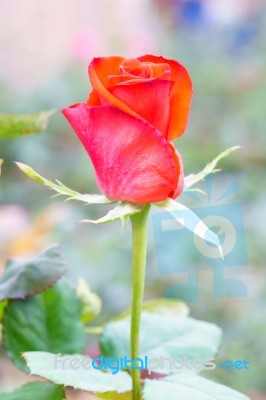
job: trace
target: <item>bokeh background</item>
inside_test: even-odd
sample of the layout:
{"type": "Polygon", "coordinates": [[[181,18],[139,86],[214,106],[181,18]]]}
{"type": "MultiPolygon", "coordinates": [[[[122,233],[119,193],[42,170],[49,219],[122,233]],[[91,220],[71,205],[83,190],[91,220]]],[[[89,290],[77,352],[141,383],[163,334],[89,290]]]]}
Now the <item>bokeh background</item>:
{"type": "MultiPolygon", "coordinates": [[[[246,359],[251,363],[251,371],[216,371],[210,375],[219,381],[250,395],[253,400],[266,399],[266,295],[265,248],[266,226],[265,222],[266,126],[265,114],[266,94],[266,5],[263,0],[69,0],[22,0],[0,0],[0,112],[27,113],[56,107],[60,109],[72,103],[85,100],[90,89],[87,73],[88,62],[94,57],[119,54],[129,57],[152,53],[179,60],[187,66],[194,81],[194,97],[190,120],[186,133],[176,144],[183,157],[186,174],[198,171],[215,156],[230,146],[242,145],[240,152],[223,161],[223,171],[215,178],[222,189],[236,182],[238,189],[235,199],[243,208],[249,260],[247,267],[234,269],[234,275],[247,284],[249,295],[245,298],[215,298],[212,294],[212,270],[207,270],[199,275],[200,294],[199,300],[190,304],[192,315],[197,318],[215,322],[224,329],[224,338],[219,358],[246,359]]],[[[90,160],[64,118],[58,113],[51,121],[44,134],[11,140],[0,139],[0,157],[4,159],[0,188],[0,273],[9,257],[33,255],[50,243],[58,242],[62,245],[73,283],[82,275],[103,298],[104,310],[97,323],[129,307],[131,293],[130,226],[123,231],[119,222],[102,226],[93,226],[77,223],[80,219],[101,217],[108,208],[104,207],[84,206],[51,198],[48,190],[24,176],[13,164],[13,159],[30,165],[47,178],[57,178],[73,189],[85,193],[98,193],[90,160]]],[[[162,297],[168,285],[186,280],[186,275],[163,276],[158,272],[152,225],[151,224],[147,278],[146,298],[162,297]]],[[[20,385],[27,378],[9,363],[1,350],[0,375],[0,390],[6,390],[20,385]]],[[[190,200],[183,195],[181,201],[190,204],[190,200]]],[[[182,293],[176,293],[176,297],[182,298],[182,293]]]]}

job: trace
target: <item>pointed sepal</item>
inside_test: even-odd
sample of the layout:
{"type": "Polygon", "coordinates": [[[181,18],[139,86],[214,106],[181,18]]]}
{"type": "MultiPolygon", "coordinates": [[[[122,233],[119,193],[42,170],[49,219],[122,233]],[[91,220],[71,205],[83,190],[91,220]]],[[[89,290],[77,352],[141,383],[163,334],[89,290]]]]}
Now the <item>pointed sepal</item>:
{"type": "Polygon", "coordinates": [[[29,177],[57,192],[59,196],[60,195],[67,196],[67,200],[75,200],[83,202],[87,204],[111,204],[115,202],[114,200],[111,200],[101,194],[82,194],[71,189],[66,186],[57,179],[55,183],[43,177],[32,169],[31,167],[19,162],[15,162],[19,169],[23,172],[29,177]]]}
{"type": "Polygon", "coordinates": [[[92,220],[86,219],[79,222],[84,222],[96,224],[101,224],[115,221],[121,219],[123,222],[128,217],[142,211],[145,206],[146,205],[142,205],[128,202],[120,202],[115,208],[111,210],[103,217],[97,220],[92,220]]]}
{"type": "Polygon", "coordinates": [[[198,173],[194,174],[191,174],[185,177],[185,191],[192,186],[200,181],[204,180],[207,175],[215,173],[220,171],[221,170],[216,168],[216,167],[219,161],[242,147],[238,146],[235,146],[226,150],[220,154],[214,159],[209,163],[207,164],[203,170],[198,173]]]}

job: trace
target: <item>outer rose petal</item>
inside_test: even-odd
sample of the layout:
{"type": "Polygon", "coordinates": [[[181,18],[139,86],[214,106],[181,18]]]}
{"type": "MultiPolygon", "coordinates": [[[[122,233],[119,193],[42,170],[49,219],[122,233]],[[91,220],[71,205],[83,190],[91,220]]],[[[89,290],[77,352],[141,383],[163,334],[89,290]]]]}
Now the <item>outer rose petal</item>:
{"type": "Polygon", "coordinates": [[[165,80],[148,80],[148,81],[131,85],[121,84],[110,87],[109,90],[114,96],[120,100],[157,129],[166,137],[169,123],[169,93],[172,82],[165,80]]]}
{"type": "Polygon", "coordinates": [[[67,108],[62,111],[76,132],[90,156],[96,172],[97,180],[100,188],[107,197],[117,200],[125,200],[137,203],[147,203],[164,200],[175,191],[178,181],[177,169],[170,149],[164,137],[154,128],[144,121],[135,118],[113,107],[108,106],[94,107],[88,107],[83,103],[73,108],[67,108]]]}
{"type": "Polygon", "coordinates": [[[143,62],[148,62],[161,63],[165,62],[169,64],[171,69],[170,79],[174,81],[175,83],[172,88],[170,94],[170,120],[168,134],[168,140],[169,142],[178,137],[181,136],[185,129],[187,124],[190,108],[193,91],[191,79],[185,67],[176,61],[167,59],[160,56],[147,55],[137,58],[143,62]]]}
{"type": "Polygon", "coordinates": [[[174,192],[169,196],[175,199],[177,197],[182,193],[184,186],[184,171],[182,159],[180,154],[176,149],[172,143],[169,144],[169,145],[172,151],[172,153],[174,160],[176,166],[178,179],[178,183],[174,192]]]}

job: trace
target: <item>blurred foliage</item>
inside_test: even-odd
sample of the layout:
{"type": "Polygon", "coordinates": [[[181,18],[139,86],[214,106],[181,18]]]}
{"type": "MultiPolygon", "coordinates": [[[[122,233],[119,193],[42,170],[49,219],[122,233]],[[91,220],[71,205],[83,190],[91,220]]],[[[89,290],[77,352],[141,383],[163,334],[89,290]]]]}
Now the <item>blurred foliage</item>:
{"type": "Polygon", "coordinates": [[[82,319],[81,319],[84,324],[86,324],[90,322],[94,319],[100,314],[102,306],[102,302],[100,298],[96,293],[91,290],[89,285],[88,284],[83,278],[80,278],[76,289],[77,294],[80,300],[82,305],[82,309],[81,313],[82,315],[82,319]]]}
{"type": "Polygon", "coordinates": [[[0,136],[7,138],[13,138],[31,134],[35,134],[43,131],[47,126],[49,119],[56,111],[54,109],[49,111],[44,111],[37,113],[33,115],[24,115],[4,114],[0,114],[0,136]]]}

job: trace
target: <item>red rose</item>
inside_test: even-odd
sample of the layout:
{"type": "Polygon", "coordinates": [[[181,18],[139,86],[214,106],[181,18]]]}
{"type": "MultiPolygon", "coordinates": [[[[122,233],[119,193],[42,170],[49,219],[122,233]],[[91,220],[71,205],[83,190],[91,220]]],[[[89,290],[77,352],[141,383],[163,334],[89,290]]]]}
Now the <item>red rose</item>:
{"type": "Polygon", "coordinates": [[[130,201],[137,203],[147,203],[165,200],[169,197],[175,198],[183,191],[183,169],[181,157],[171,142],[184,132],[188,117],[192,94],[192,83],[189,75],[185,68],[176,61],[157,56],[148,55],[133,59],[127,59],[120,57],[95,58],[89,66],[89,75],[92,86],[92,91],[87,102],[76,104],[62,111],[79,137],[90,157],[95,169],[98,184],[104,194],[110,199],[130,201]]]}

